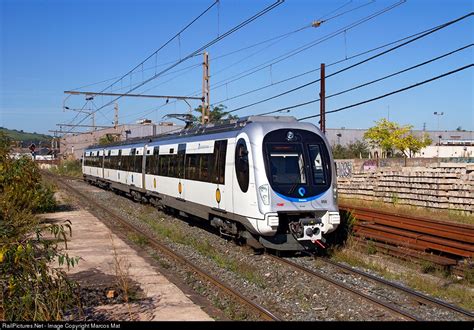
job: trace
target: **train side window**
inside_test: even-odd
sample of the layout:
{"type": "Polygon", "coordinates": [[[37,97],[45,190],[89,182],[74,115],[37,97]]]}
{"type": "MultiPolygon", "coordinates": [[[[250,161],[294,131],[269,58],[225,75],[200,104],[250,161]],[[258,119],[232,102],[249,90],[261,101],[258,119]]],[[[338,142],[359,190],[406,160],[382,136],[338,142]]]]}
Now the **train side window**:
{"type": "Polygon", "coordinates": [[[142,173],[142,166],[143,156],[141,155],[135,155],[134,168],[134,172],[141,173],[142,173]]]}
{"type": "Polygon", "coordinates": [[[169,159],[168,165],[169,164],[168,172],[168,176],[171,177],[176,177],[177,167],[176,169],[177,163],[177,156],[173,154],[170,155],[166,157],[169,159]]]}
{"type": "Polygon", "coordinates": [[[201,154],[199,158],[200,158],[200,165],[199,167],[200,171],[198,178],[199,181],[207,182],[211,181],[209,179],[209,154],[201,154]]]}
{"type": "Polygon", "coordinates": [[[162,155],[159,157],[160,167],[160,175],[163,176],[168,176],[169,160],[169,156],[167,155],[162,155]]]}
{"type": "Polygon", "coordinates": [[[116,162],[116,168],[117,170],[121,170],[122,168],[122,150],[119,150],[118,155],[116,162]]]}
{"type": "Polygon", "coordinates": [[[223,184],[225,183],[225,162],[227,147],[227,140],[223,140],[219,141],[215,141],[214,152],[212,159],[213,160],[212,179],[211,181],[214,183],[223,184]]]}
{"type": "Polygon", "coordinates": [[[248,151],[245,140],[242,138],[237,141],[235,152],[235,165],[237,180],[242,191],[243,192],[247,192],[249,184],[249,168],[248,151]]]}
{"type": "Polygon", "coordinates": [[[186,169],[185,178],[191,180],[197,180],[197,169],[198,165],[197,160],[198,162],[197,154],[189,154],[187,155],[186,156],[186,169]]]}

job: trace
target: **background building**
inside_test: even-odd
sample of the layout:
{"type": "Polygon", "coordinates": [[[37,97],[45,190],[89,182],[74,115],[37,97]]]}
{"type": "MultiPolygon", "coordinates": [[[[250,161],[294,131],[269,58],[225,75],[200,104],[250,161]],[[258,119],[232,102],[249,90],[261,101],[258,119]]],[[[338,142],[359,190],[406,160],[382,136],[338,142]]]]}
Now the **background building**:
{"type": "Polygon", "coordinates": [[[64,158],[80,159],[85,148],[92,145],[97,144],[102,137],[108,136],[117,140],[118,141],[124,141],[128,139],[140,137],[153,136],[178,131],[184,127],[173,123],[165,122],[156,124],[149,121],[144,121],[140,124],[131,124],[119,125],[115,128],[98,129],[93,131],[82,133],[77,133],[61,137],[60,142],[60,154],[64,158]]]}
{"type": "MultiPolygon", "coordinates": [[[[433,131],[413,130],[414,136],[422,137],[424,133],[428,134],[432,141],[431,145],[424,148],[418,153],[417,152],[416,157],[430,158],[439,157],[474,157],[474,131],[433,131]]],[[[367,129],[350,129],[342,128],[338,129],[328,128],[326,131],[326,136],[328,139],[331,146],[339,144],[343,146],[346,146],[357,141],[364,141],[363,137],[367,129]]],[[[377,150],[379,155],[383,155],[380,150],[370,149],[372,157],[377,150]]]]}

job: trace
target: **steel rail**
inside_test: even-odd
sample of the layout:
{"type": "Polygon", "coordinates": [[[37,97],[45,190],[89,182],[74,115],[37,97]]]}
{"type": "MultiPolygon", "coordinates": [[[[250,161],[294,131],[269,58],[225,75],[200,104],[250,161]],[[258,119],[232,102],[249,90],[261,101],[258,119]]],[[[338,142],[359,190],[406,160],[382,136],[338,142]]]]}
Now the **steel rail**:
{"type": "Polygon", "coordinates": [[[432,228],[433,225],[441,225],[443,229],[454,228],[474,230],[474,226],[472,225],[459,223],[451,221],[445,221],[425,218],[412,216],[408,216],[391,212],[375,210],[370,208],[354,206],[347,204],[343,203],[339,203],[339,208],[346,211],[365,212],[369,214],[384,215],[395,218],[402,221],[405,220],[418,221],[416,222],[425,223],[426,228],[432,228]]]}
{"type": "Polygon", "coordinates": [[[417,300],[439,307],[462,314],[469,317],[474,318],[474,313],[457,306],[450,304],[433,297],[431,297],[416,291],[405,287],[396,283],[391,282],[368,273],[359,270],[343,264],[336,262],[327,258],[319,258],[316,260],[319,260],[344,270],[349,272],[369,279],[379,283],[399,290],[411,296],[417,300]]]}
{"type": "Polygon", "coordinates": [[[356,224],[354,228],[356,233],[360,234],[361,237],[373,238],[377,241],[398,245],[406,246],[413,250],[419,250],[423,251],[432,250],[455,256],[456,257],[449,257],[455,261],[460,258],[469,258],[473,256],[474,250],[474,225],[460,224],[455,222],[415,217],[360,207],[353,207],[346,204],[339,204],[339,210],[349,212],[361,223],[356,224]]]}
{"type": "Polygon", "coordinates": [[[362,298],[371,303],[400,316],[407,320],[418,321],[423,321],[423,320],[394,306],[379,300],[375,298],[363,293],[353,289],[349,286],[343,283],[333,279],[320,272],[315,271],[304,267],[293,262],[270,254],[266,254],[268,256],[276,261],[287,265],[312,276],[322,279],[334,285],[339,288],[343,289],[355,296],[362,298]]]}
{"type": "Polygon", "coordinates": [[[85,194],[69,184],[62,178],[43,172],[47,176],[56,179],[59,184],[67,188],[69,192],[72,192],[83,200],[87,201],[89,207],[93,207],[94,209],[98,209],[112,217],[114,221],[119,222],[122,226],[147,238],[149,244],[180,263],[188,267],[198,274],[198,275],[218,288],[242,303],[252,310],[257,313],[260,318],[264,320],[275,321],[281,321],[281,318],[277,316],[264,307],[255,303],[242,295],[221,281],[200,268],[193,263],[156,240],[153,236],[143,230],[132,225],[121,216],[101,205],[85,194]]]}

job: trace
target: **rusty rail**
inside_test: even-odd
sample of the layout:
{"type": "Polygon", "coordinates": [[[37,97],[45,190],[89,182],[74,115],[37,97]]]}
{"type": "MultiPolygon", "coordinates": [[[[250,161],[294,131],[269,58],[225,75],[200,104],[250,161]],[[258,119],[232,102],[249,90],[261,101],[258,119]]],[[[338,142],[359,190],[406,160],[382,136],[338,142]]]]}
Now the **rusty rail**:
{"type": "Polygon", "coordinates": [[[411,217],[365,208],[355,207],[341,203],[340,210],[350,212],[357,220],[354,230],[356,238],[360,241],[369,240],[373,242],[377,248],[385,249],[390,254],[397,254],[393,247],[401,248],[406,252],[397,251],[403,254],[428,260],[443,266],[449,266],[456,265],[461,259],[474,257],[474,226],[466,224],[415,217],[411,217]]]}

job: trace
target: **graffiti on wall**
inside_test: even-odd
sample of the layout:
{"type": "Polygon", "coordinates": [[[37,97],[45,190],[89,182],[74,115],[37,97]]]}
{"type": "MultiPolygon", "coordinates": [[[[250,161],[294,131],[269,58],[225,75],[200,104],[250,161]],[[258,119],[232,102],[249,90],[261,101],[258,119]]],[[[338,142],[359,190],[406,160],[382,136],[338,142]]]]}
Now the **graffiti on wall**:
{"type": "Polygon", "coordinates": [[[353,162],[352,160],[336,160],[336,174],[338,178],[349,178],[352,176],[353,162]]]}
{"type": "Polygon", "coordinates": [[[375,160],[365,160],[363,164],[363,171],[373,171],[377,169],[377,161],[375,160]]]}

